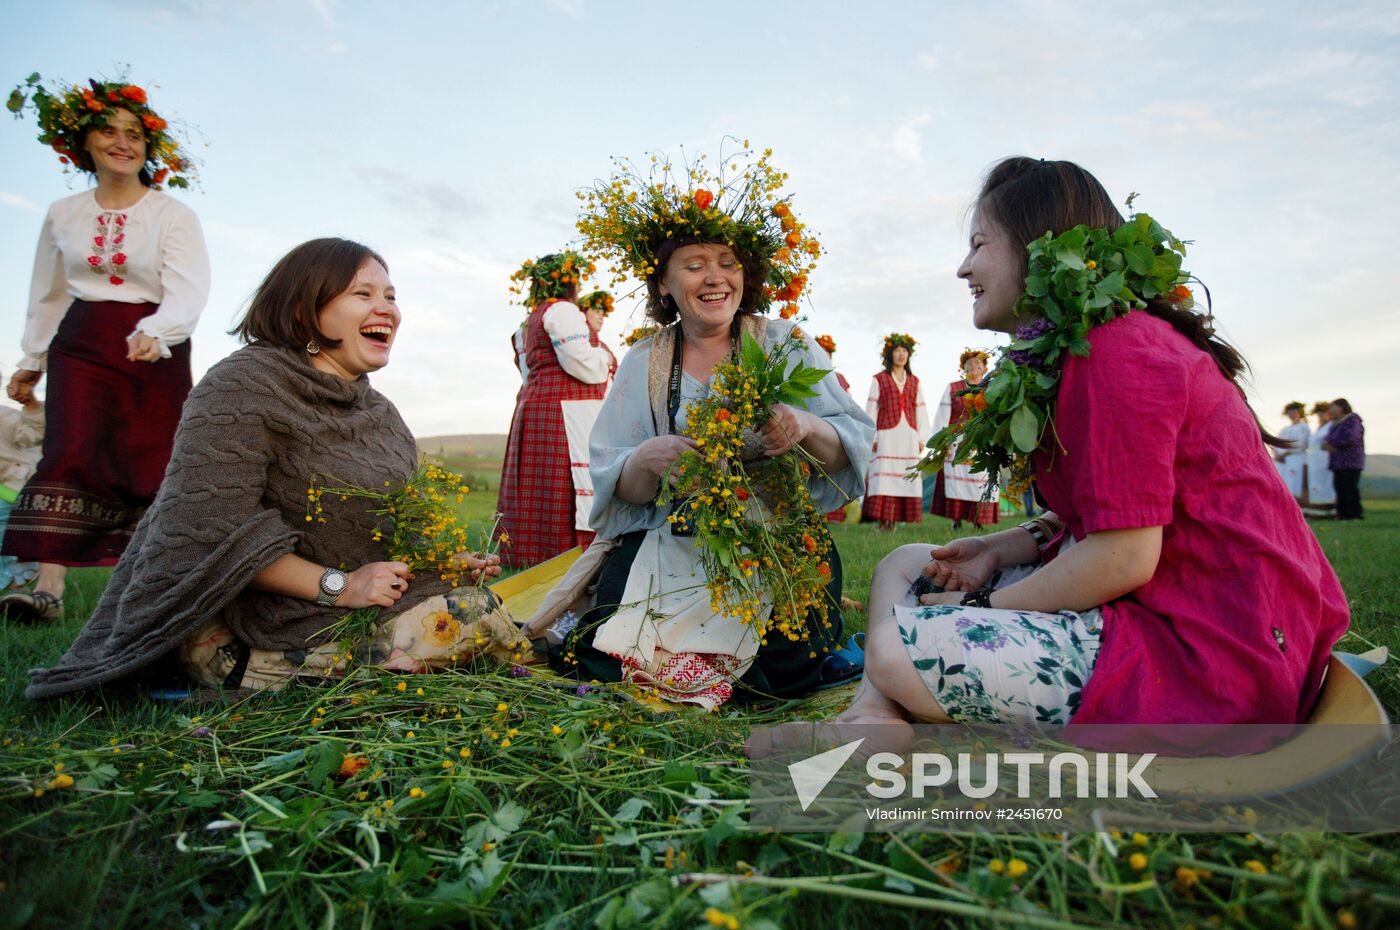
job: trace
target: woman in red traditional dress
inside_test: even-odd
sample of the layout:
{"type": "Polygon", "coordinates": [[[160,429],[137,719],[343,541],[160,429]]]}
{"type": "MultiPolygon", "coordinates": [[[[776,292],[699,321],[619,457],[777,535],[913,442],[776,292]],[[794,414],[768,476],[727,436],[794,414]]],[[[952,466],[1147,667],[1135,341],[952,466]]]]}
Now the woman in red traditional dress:
{"type": "Polygon", "coordinates": [[[909,471],[919,460],[932,430],[919,379],[913,375],[908,363],[916,343],[911,335],[894,333],[885,338],[882,354],[884,370],[873,379],[866,407],[868,413],[876,422],[875,446],[867,478],[866,493],[862,507],[862,522],[880,522],[882,530],[892,530],[896,522],[919,523],[922,517],[922,494],[920,482],[908,480],[909,471]]]}
{"type": "MultiPolygon", "coordinates": [[[[955,530],[966,520],[978,526],[999,524],[999,502],[994,489],[987,497],[988,476],[973,473],[967,464],[954,462],[950,456],[943,469],[937,473],[931,513],[952,519],[955,530]]],[[[988,353],[979,349],[968,349],[960,355],[959,364],[965,378],[952,382],[946,389],[934,418],[934,433],[948,425],[962,423],[969,415],[961,392],[981,384],[987,373],[988,353]]]]}
{"type": "Polygon", "coordinates": [[[507,541],[502,550],[504,565],[526,568],[574,547],[587,544],[593,537],[587,522],[592,502],[591,487],[580,487],[574,475],[587,476],[587,428],[580,424],[590,409],[596,413],[615,363],[609,349],[597,342],[578,303],[579,283],[589,264],[573,252],[562,252],[525,264],[513,279],[528,287],[527,303],[531,308],[525,335],[528,378],[521,390],[511,426],[498,502],[507,541]]]}
{"type": "Polygon", "coordinates": [[[162,184],[187,188],[192,166],[140,87],[121,81],[45,89],[35,74],[11,96],[37,112],[41,141],[58,153],[61,162],[95,178],[96,187],[54,202],[45,217],[37,249],[22,345],[23,357],[6,390],[10,398],[26,404],[46,371],[49,375],[44,455],[13,507],[2,553],[41,564],[33,590],[0,598],[0,609],[10,616],[32,620],[60,620],[67,567],[115,565],[161,484],[184,401],[192,386],[189,338],[207,301],[210,279],[209,262],[199,221],[192,209],[158,190],[162,184]]]}

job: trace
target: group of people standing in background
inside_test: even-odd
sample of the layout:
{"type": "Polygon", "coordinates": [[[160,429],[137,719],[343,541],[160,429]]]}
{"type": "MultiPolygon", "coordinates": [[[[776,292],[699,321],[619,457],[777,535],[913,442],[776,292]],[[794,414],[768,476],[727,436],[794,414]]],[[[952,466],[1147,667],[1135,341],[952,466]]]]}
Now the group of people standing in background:
{"type": "Polygon", "coordinates": [[[909,366],[917,341],[909,334],[893,333],[885,337],[882,353],[883,371],[873,377],[866,407],[878,430],[861,515],[862,522],[879,522],[881,529],[891,530],[896,523],[920,523],[924,511],[952,520],[954,530],[967,523],[980,527],[999,523],[1000,502],[986,475],[974,474],[968,464],[949,455],[942,469],[921,481],[910,479],[911,469],[929,453],[926,446],[929,437],[943,428],[963,422],[968,417],[967,392],[983,383],[988,371],[989,353],[980,349],[966,349],[958,359],[960,378],[946,385],[931,418],[921,383],[909,366]]]}
{"type": "Polygon", "coordinates": [[[1290,422],[1277,435],[1287,444],[1273,451],[1277,468],[1289,490],[1309,517],[1320,518],[1334,517],[1339,520],[1360,520],[1365,516],[1360,497],[1360,477],[1365,465],[1364,422],[1345,397],[1329,402],[1320,400],[1309,409],[1301,402],[1289,402],[1281,412],[1290,422]],[[1316,428],[1309,428],[1307,413],[1316,417],[1316,428]]]}

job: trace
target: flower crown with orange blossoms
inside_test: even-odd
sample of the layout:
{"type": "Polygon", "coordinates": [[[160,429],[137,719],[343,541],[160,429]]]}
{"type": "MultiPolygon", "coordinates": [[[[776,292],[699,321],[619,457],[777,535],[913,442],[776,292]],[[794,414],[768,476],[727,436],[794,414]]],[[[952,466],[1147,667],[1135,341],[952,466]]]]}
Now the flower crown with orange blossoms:
{"type": "Polygon", "coordinates": [[[614,308],[614,298],[608,291],[599,289],[581,297],[578,302],[579,307],[586,312],[594,309],[601,310],[604,316],[610,315],[614,308]]]}
{"type": "Polygon", "coordinates": [[[651,168],[645,178],[630,160],[614,158],[614,173],[609,181],[597,181],[591,190],[578,192],[584,208],[576,225],[583,238],[583,249],[592,259],[608,261],[616,271],[613,285],[625,282],[629,273],[642,282],[659,271],[657,252],[665,241],[724,243],[736,252],[741,262],[760,262],[766,284],[755,305],[759,312],[766,312],[774,301],[781,303],[780,316],[791,319],[822,249],[817,239],[809,237],[780,191],[788,176],[770,164],[771,148],[756,157],[745,139],[739,152],[727,155],[722,148],[713,170],[705,155],[676,169],[668,158],[651,154],[651,168]]]}
{"type": "Polygon", "coordinates": [[[899,333],[892,333],[885,337],[882,349],[882,356],[893,347],[901,346],[907,349],[912,356],[917,343],[912,335],[899,333]]]}
{"type": "Polygon", "coordinates": [[[981,358],[984,364],[989,364],[990,360],[990,354],[986,350],[968,348],[959,356],[959,369],[965,369],[969,360],[976,358],[981,358]]]}
{"type": "Polygon", "coordinates": [[[511,277],[512,285],[510,289],[513,294],[524,294],[523,303],[531,309],[546,300],[570,298],[585,277],[596,272],[594,264],[571,250],[546,255],[533,261],[526,261],[511,277]]]}
{"type": "Polygon", "coordinates": [[[150,108],[146,90],[123,80],[113,82],[89,80],[87,86],[60,84],[52,92],[40,84],[41,76],[36,71],[13,90],[7,101],[7,109],[19,119],[27,107],[35,110],[40,131],[37,140],[55,150],[61,163],[81,171],[93,172],[89,156],[79,148],[79,137],[86,131],[106,126],[114,110],[123,108],[139,119],[143,127],[146,145],[146,169],[153,187],[188,188],[195,175],[196,165],[172,133],[170,124],[150,108]]]}
{"type": "Polygon", "coordinates": [[[656,325],[646,325],[636,328],[626,335],[623,339],[625,345],[629,347],[643,339],[655,334],[660,331],[661,327],[656,325]]]}
{"type": "Polygon", "coordinates": [[[833,337],[828,334],[817,335],[816,341],[829,355],[833,355],[836,350],[836,343],[833,337]]]}

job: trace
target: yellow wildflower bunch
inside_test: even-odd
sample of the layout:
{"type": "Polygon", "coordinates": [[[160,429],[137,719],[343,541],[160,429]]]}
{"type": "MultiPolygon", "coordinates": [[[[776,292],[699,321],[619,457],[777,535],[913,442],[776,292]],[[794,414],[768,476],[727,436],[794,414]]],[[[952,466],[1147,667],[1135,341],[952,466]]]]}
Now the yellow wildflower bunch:
{"type": "Polygon", "coordinates": [[[771,148],[755,155],[746,139],[739,151],[727,155],[722,147],[718,159],[712,164],[704,154],[691,163],[682,153],[680,164],[654,153],[645,176],[630,160],[615,157],[613,177],[577,194],[584,207],[576,226],[583,237],[583,252],[596,261],[607,261],[616,271],[612,284],[624,283],[630,274],[641,282],[658,270],[657,249],[668,239],[725,243],[745,260],[761,262],[766,284],[757,306],[762,313],[775,301],[782,303],[781,314],[785,319],[797,314],[797,302],[821,253],[821,246],[794,214],[789,200],[780,193],[789,176],[771,164],[771,148]]]}
{"type": "Polygon", "coordinates": [[[630,347],[644,338],[651,336],[659,331],[661,327],[654,325],[645,325],[634,329],[623,338],[624,344],[630,347]]]}
{"type": "Polygon", "coordinates": [[[754,625],[761,640],[774,630],[793,642],[810,638],[809,616],[828,624],[825,590],[831,579],[830,542],[823,514],[817,511],[807,486],[815,464],[800,445],[775,458],[753,453],[757,430],[766,422],[775,403],[791,403],[816,394],[812,388],[828,371],[807,366],[792,356],[803,343],[796,336],[767,352],[746,334],[739,357],[716,366],[709,396],[688,406],[685,434],[696,441],[696,449],[681,456],[673,467],[677,481],[663,481],[658,503],[672,508],[668,518],[674,532],[693,536],[706,570],[712,610],[754,625]],[[765,595],[772,601],[772,611],[765,615],[761,606],[765,595]]]}
{"type": "Polygon", "coordinates": [[[411,571],[432,571],[455,585],[464,568],[455,555],[469,550],[468,527],[461,521],[453,502],[460,503],[469,490],[461,476],[431,462],[423,462],[407,480],[397,487],[369,489],[345,485],[327,485],[320,482],[328,476],[313,475],[308,494],[308,518],[325,522],[323,502],[325,495],[366,498],[379,503],[371,512],[387,517],[388,528],[375,531],[374,540],[385,542],[387,560],[406,562],[411,571]]]}

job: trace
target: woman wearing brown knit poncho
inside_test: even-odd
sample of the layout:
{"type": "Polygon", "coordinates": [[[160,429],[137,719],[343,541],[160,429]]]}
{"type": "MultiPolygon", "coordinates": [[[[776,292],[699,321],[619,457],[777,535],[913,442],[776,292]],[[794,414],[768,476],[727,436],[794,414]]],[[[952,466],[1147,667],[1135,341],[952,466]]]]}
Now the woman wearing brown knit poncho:
{"type": "MultiPolygon", "coordinates": [[[[384,260],[361,244],[323,238],[298,246],[270,271],[236,331],[249,344],[214,366],[189,395],[165,480],[86,626],[55,668],[35,671],[27,697],[47,697],[121,679],[177,649],[185,672],[206,687],[276,688],[301,675],[337,674],[345,663],[325,631],[350,608],[381,607],[380,626],[357,659],[390,668],[423,671],[469,655],[483,629],[497,647],[514,647],[515,635],[499,624],[490,595],[474,588],[453,592],[441,578],[411,576],[405,563],[387,560],[372,502],[353,497],[337,504],[332,520],[307,521],[307,492],[312,475],[331,475],[347,485],[369,488],[404,481],[415,471],[418,457],[413,437],[392,404],[370,386],[367,375],[385,365],[402,320],[384,260]],[[315,307],[314,314],[298,314],[296,307],[315,307]]],[[[498,559],[460,555],[475,578],[499,573],[498,559]]]]}

